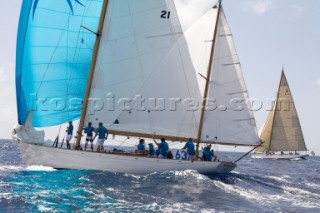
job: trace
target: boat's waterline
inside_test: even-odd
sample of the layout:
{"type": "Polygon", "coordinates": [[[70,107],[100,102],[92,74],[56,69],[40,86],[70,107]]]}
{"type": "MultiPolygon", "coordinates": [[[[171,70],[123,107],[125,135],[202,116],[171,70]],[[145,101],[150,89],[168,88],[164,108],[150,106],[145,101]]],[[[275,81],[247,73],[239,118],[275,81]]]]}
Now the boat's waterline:
{"type": "Polygon", "coordinates": [[[185,170],[195,170],[202,174],[213,174],[228,173],[234,169],[237,165],[231,162],[218,162],[196,161],[192,162],[187,160],[179,160],[163,159],[144,157],[131,156],[102,153],[79,151],[55,148],[40,145],[36,145],[22,142],[19,142],[20,154],[27,165],[40,165],[63,169],[99,170],[112,172],[133,174],[138,175],[145,175],[150,173],[174,170],[178,171],[185,170]]]}

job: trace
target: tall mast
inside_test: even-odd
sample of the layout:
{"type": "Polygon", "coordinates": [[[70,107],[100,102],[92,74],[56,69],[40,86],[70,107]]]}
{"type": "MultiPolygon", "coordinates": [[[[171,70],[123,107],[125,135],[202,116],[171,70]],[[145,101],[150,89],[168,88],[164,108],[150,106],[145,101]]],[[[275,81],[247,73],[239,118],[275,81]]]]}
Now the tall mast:
{"type": "Polygon", "coordinates": [[[216,40],[219,22],[220,13],[221,9],[222,0],[219,0],[218,6],[218,10],[216,22],[214,31],[212,44],[211,51],[210,59],[207,72],[207,76],[204,94],[202,103],[202,107],[201,111],[200,120],[199,126],[198,133],[196,148],[196,159],[198,156],[199,146],[201,138],[203,127],[203,123],[205,110],[208,94],[209,89],[209,85],[211,73],[213,62],[214,51],[216,40]]]}
{"type": "Polygon", "coordinates": [[[91,65],[87,82],[87,85],[85,94],[83,102],[83,107],[80,119],[76,144],[76,149],[80,149],[80,145],[82,134],[82,132],[84,125],[85,116],[87,112],[88,103],[88,99],[90,94],[92,82],[98,54],[100,42],[101,40],[104,22],[106,15],[109,0],[104,0],[103,2],[98,28],[98,30],[96,34],[96,39],[94,47],[91,65]]]}

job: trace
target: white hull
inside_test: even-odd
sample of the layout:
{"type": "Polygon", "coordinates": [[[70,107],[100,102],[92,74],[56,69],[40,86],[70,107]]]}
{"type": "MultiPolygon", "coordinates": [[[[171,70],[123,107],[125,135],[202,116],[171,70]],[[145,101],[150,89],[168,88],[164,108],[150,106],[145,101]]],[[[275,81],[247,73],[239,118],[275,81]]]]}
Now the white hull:
{"type": "Polygon", "coordinates": [[[61,169],[97,170],[121,173],[125,173],[139,175],[143,175],[156,172],[175,170],[195,170],[202,174],[208,174],[227,173],[233,170],[236,166],[236,164],[229,162],[214,162],[196,161],[192,162],[187,160],[177,160],[130,156],[102,153],[79,151],[55,148],[39,145],[30,144],[22,142],[19,142],[20,154],[27,165],[41,165],[61,169]]]}
{"type": "Polygon", "coordinates": [[[288,155],[290,154],[276,154],[268,155],[261,153],[256,153],[252,155],[252,158],[267,159],[284,160],[301,159],[308,156],[307,154],[303,155],[297,154],[288,155]]]}

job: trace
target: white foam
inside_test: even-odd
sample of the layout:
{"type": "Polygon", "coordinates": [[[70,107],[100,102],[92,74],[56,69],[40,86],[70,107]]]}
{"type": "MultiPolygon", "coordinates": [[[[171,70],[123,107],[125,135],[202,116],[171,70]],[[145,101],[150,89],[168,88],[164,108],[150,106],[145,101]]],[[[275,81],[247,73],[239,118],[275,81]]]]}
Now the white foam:
{"type": "Polygon", "coordinates": [[[38,205],[38,210],[43,212],[44,211],[51,211],[52,209],[53,208],[49,208],[41,205],[39,207],[38,205]]]}
{"type": "MultiPolygon", "coordinates": [[[[291,203],[294,206],[305,208],[319,208],[320,206],[315,200],[320,200],[320,195],[311,192],[297,187],[293,187],[285,185],[277,185],[284,191],[277,194],[269,194],[269,191],[263,192],[256,191],[256,190],[244,187],[239,187],[243,184],[232,185],[226,184],[222,182],[218,181],[213,181],[216,186],[229,193],[236,194],[246,199],[254,202],[259,203],[265,206],[266,205],[274,206],[277,202],[279,204],[285,202],[291,203]],[[306,198],[311,198],[309,199],[306,202],[306,198]]],[[[287,182],[284,178],[289,176],[285,176],[277,177],[269,176],[269,178],[287,182]]],[[[269,183],[267,184],[270,185],[276,186],[275,184],[269,183]]],[[[239,183],[243,181],[240,178],[239,183]]],[[[253,180],[256,178],[252,178],[253,180]]]]}
{"type": "MultiPolygon", "coordinates": [[[[175,203],[173,204],[172,204],[164,206],[161,207],[161,211],[166,212],[183,212],[194,211],[194,206],[192,204],[188,203],[175,203]]],[[[209,210],[208,212],[210,212],[209,210]]]]}
{"type": "Polygon", "coordinates": [[[4,171],[11,170],[12,171],[23,170],[23,167],[19,166],[0,166],[0,171],[4,171]]]}
{"type": "Polygon", "coordinates": [[[80,177],[79,180],[87,181],[89,182],[92,181],[88,178],[84,177],[80,177]]]}
{"type": "Polygon", "coordinates": [[[304,184],[310,187],[318,189],[320,188],[320,185],[318,184],[307,182],[304,183],[304,184]]]}
{"type": "Polygon", "coordinates": [[[285,182],[288,183],[289,181],[285,178],[287,178],[289,177],[284,175],[282,176],[278,177],[280,176],[267,176],[267,177],[281,182],[285,182]]]}
{"type": "Polygon", "coordinates": [[[129,174],[125,173],[125,174],[122,175],[126,177],[131,177],[137,180],[138,180],[142,177],[138,175],[129,174]]]}
{"type": "Polygon", "coordinates": [[[4,198],[9,199],[11,197],[11,193],[0,193],[0,198],[4,198]]]}
{"type": "Polygon", "coordinates": [[[285,190],[285,192],[296,195],[307,196],[311,195],[318,198],[319,199],[320,199],[320,195],[319,195],[315,193],[310,192],[306,190],[299,188],[292,187],[288,186],[282,186],[281,188],[285,190]]]}
{"type": "Polygon", "coordinates": [[[57,170],[51,167],[48,167],[40,165],[31,165],[33,166],[29,166],[24,170],[31,171],[55,171],[57,170]]]}
{"type": "Polygon", "coordinates": [[[246,188],[246,189],[232,185],[226,184],[222,182],[218,181],[214,181],[214,184],[218,187],[225,191],[229,192],[233,194],[237,194],[242,197],[246,198],[248,200],[254,201],[258,203],[264,204],[269,203],[269,204],[273,203],[273,200],[265,196],[267,195],[260,193],[259,193],[253,190],[246,188]]]}
{"type": "Polygon", "coordinates": [[[295,206],[305,208],[320,208],[320,205],[315,203],[311,203],[310,201],[301,201],[297,202],[293,202],[293,206],[295,206]]]}
{"type": "Polygon", "coordinates": [[[190,177],[190,176],[198,180],[202,180],[207,179],[207,177],[203,175],[202,175],[197,172],[193,170],[184,170],[182,171],[176,171],[174,172],[175,176],[177,176],[190,177]]]}

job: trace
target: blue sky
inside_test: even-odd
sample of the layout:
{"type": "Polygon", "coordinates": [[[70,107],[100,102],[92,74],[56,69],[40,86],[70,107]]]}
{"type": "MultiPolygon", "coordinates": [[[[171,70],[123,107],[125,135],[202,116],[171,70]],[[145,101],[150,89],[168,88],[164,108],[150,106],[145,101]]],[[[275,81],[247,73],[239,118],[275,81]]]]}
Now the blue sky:
{"type": "MultiPolygon", "coordinates": [[[[314,0],[223,0],[223,6],[234,38],[250,97],[260,100],[266,105],[260,110],[255,112],[258,130],[262,127],[268,113],[268,103],[275,97],[279,82],[282,66],[284,65],[287,78],[293,95],[308,149],[320,154],[320,136],[318,132],[320,128],[319,122],[320,118],[320,32],[320,1],[314,0]]],[[[1,28],[0,41],[0,127],[0,138],[10,138],[12,128],[17,121],[16,114],[14,75],[16,34],[20,9],[22,0],[10,0],[10,3],[4,4],[0,7],[0,24],[1,28]]],[[[175,0],[185,29],[189,26],[202,14],[216,2],[216,0],[175,0]]]]}

